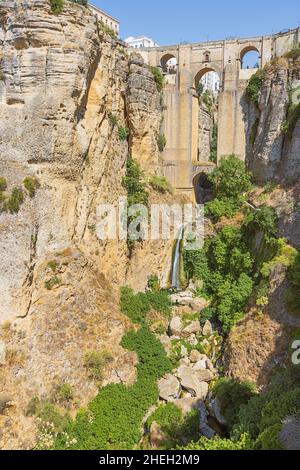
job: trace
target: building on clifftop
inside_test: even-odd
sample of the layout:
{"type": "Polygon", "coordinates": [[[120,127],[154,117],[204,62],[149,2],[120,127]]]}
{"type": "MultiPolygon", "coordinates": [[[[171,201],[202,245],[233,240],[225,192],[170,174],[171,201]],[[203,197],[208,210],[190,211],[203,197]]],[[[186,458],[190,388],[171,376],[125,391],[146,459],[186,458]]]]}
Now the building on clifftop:
{"type": "Polygon", "coordinates": [[[114,31],[117,36],[119,36],[120,29],[120,25],[119,21],[107,13],[95,6],[89,3],[89,7],[94,13],[97,17],[102,23],[113,31],[114,31]]]}

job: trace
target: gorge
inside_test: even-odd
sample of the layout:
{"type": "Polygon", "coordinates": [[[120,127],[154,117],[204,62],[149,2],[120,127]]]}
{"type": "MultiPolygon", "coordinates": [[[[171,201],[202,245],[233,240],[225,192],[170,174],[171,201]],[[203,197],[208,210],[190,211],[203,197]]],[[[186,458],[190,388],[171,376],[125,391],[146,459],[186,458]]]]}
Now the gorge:
{"type": "MultiPolygon", "coordinates": [[[[49,0],[6,0],[0,4],[0,449],[78,449],[82,450],[175,449],[199,450],[300,449],[300,426],[299,419],[300,385],[299,364],[292,363],[293,344],[300,340],[299,290],[300,286],[300,29],[267,37],[132,51],[81,2],[64,1],[58,13],[49,0]],[[100,240],[97,236],[97,208],[102,204],[117,205],[123,195],[130,205],[205,203],[205,239],[204,248],[188,252],[182,240],[100,240]],[[204,73],[214,70],[221,75],[221,89],[217,97],[198,87],[204,73]],[[262,63],[254,71],[240,68],[245,51],[258,49],[262,63]],[[177,58],[177,73],[167,74],[163,68],[165,58],[177,58]]],[[[135,220],[129,215],[125,225],[135,220]]]]}

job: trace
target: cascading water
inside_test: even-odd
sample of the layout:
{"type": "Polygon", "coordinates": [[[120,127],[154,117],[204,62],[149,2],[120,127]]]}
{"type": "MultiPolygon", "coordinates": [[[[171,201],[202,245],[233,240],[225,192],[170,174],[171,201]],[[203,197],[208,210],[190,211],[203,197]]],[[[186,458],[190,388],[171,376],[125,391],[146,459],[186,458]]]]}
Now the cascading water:
{"type": "Polygon", "coordinates": [[[180,273],[181,273],[180,268],[180,248],[184,233],[184,226],[182,226],[179,233],[174,253],[172,268],[172,283],[171,285],[172,289],[180,290],[181,288],[180,273]]]}

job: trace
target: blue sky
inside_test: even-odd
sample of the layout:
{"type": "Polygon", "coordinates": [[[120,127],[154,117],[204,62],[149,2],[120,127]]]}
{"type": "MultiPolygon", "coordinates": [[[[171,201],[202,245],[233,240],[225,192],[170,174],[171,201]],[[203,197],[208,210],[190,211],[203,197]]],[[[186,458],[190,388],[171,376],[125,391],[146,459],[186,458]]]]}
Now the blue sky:
{"type": "Polygon", "coordinates": [[[161,45],[177,44],[184,41],[193,42],[199,42],[208,40],[221,39],[232,36],[240,37],[266,34],[300,26],[300,0],[249,0],[245,2],[235,0],[171,0],[151,0],[147,1],[139,0],[91,0],[95,5],[103,9],[119,19],[121,23],[121,37],[126,38],[127,36],[144,34],[152,37],[161,45]]]}

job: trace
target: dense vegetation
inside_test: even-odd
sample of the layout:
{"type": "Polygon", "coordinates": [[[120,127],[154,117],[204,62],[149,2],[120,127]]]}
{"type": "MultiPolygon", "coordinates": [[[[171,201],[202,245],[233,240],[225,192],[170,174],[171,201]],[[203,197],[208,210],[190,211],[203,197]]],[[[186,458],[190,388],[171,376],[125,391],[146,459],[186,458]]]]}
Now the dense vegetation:
{"type": "Polygon", "coordinates": [[[59,449],[71,448],[83,450],[94,450],[98,449],[107,450],[120,449],[118,450],[132,449],[137,445],[142,435],[141,425],[143,417],[150,407],[158,401],[158,392],[156,380],[171,370],[171,364],[161,344],[146,326],[137,331],[129,331],[122,341],[122,346],[128,350],[137,352],[139,361],[138,368],[138,379],[131,388],[121,384],[110,385],[100,390],[98,396],[89,404],[88,408],[79,412],[75,421],[71,421],[64,427],[64,431],[57,433],[54,448],[59,449]]]}
{"type": "Polygon", "coordinates": [[[252,102],[258,107],[261,90],[266,73],[267,72],[263,69],[259,69],[254,75],[252,75],[247,86],[246,92],[251,102],[252,102]]]}
{"type": "Polygon", "coordinates": [[[157,89],[160,93],[163,90],[165,82],[165,79],[163,74],[161,70],[157,67],[150,67],[150,69],[154,77],[155,82],[156,82],[157,89]]]}
{"type": "Polygon", "coordinates": [[[161,404],[148,419],[146,424],[149,431],[153,422],[157,423],[165,437],[163,440],[161,448],[168,449],[185,444],[185,443],[197,440],[199,436],[199,410],[197,409],[192,410],[191,412],[184,416],[181,410],[173,403],[169,403],[165,404],[161,404]]]}
{"type": "Polygon", "coordinates": [[[219,166],[209,175],[208,180],[212,183],[214,190],[214,200],[208,203],[205,208],[206,214],[212,216],[215,221],[219,220],[222,216],[233,217],[240,208],[245,200],[244,194],[251,188],[251,177],[250,173],[246,171],[244,163],[234,155],[230,155],[229,157],[221,159],[219,166]]]}
{"type": "Polygon", "coordinates": [[[126,286],[121,289],[120,305],[122,312],[130,318],[134,323],[144,325],[148,323],[147,314],[150,312],[151,308],[160,313],[167,318],[169,318],[171,313],[171,306],[170,295],[167,291],[159,290],[150,290],[145,293],[136,293],[130,288],[126,286]]]}

